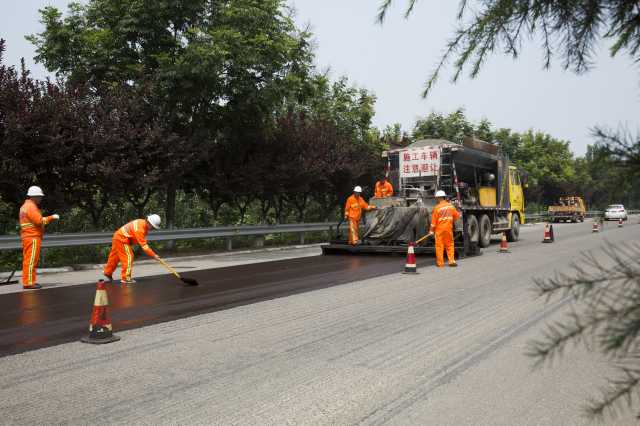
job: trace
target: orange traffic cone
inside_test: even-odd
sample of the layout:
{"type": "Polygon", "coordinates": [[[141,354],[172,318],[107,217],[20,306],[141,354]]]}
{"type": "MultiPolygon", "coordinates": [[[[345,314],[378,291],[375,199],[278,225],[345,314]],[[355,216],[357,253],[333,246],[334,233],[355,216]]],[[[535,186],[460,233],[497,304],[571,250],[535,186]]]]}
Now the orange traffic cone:
{"type": "Polygon", "coordinates": [[[500,245],[498,252],[499,253],[509,253],[510,251],[508,248],[508,244],[506,236],[506,233],[502,233],[502,235],[500,245]]]}
{"type": "Polygon", "coordinates": [[[594,220],[592,227],[592,233],[596,233],[600,232],[600,228],[598,222],[594,220]]]}
{"type": "Polygon", "coordinates": [[[104,280],[99,280],[97,287],[89,330],[89,335],[81,339],[81,341],[86,343],[101,344],[113,342],[120,340],[120,338],[112,333],[112,326],[109,313],[108,312],[108,298],[104,280]]]}
{"type": "Polygon", "coordinates": [[[414,243],[410,242],[408,246],[407,258],[403,274],[418,274],[417,269],[415,253],[414,248],[414,243]]]}
{"type": "Polygon", "coordinates": [[[620,218],[618,223],[618,227],[620,228],[623,227],[623,222],[622,218],[620,218]]]}
{"type": "Polygon", "coordinates": [[[542,242],[545,243],[552,243],[553,241],[551,234],[551,228],[549,224],[545,224],[544,233],[544,238],[542,242]]]}

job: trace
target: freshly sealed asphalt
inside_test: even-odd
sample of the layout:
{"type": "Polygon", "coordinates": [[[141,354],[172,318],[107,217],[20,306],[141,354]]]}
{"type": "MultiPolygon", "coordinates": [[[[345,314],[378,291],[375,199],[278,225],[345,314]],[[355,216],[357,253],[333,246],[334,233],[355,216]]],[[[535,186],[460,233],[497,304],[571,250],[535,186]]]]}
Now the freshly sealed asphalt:
{"type": "MultiPolygon", "coordinates": [[[[319,256],[187,272],[183,276],[197,279],[200,285],[196,287],[185,286],[171,275],[165,275],[139,278],[134,285],[123,286],[116,282],[107,285],[110,314],[115,332],[126,330],[269,299],[394,273],[402,270],[404,259],[400,256],[347,256],[319,256]]],[[[0,295],[0,356],[4,356],[78,340],[87,333],[96,287],[95,282],[89,284],[0,295]]],[[[418,262],[433,263],[433,259],[426,258],[418,262]]]]}

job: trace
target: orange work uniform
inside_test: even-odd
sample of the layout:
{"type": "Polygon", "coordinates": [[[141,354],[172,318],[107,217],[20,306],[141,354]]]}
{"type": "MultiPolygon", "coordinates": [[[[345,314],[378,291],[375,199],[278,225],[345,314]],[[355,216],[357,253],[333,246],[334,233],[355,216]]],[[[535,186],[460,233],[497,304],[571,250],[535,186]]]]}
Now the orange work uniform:
{"type": "Polygon", "coordinates": [[[435,233],[435,239],[436,261],[438,267],[444,267],[444,249],[446,249],[449,264],[455,264],[453,227],[454,223],[460,216],[460,214],[455,207],[443,199],[437,204],[433,210],[430,228],[430,232],[435,233]]]}
{"type": "Polygon", "coordinates": [[[33,200],[27,199],[21,207],[19,212],[20,234],[22,242],[23,252],[22,283],[24,287],[32,287],[37,283],[36,276],[36,270],[39,260],[42,240],[45,226],[54,220],[53,216],[43,217],[39,208],[33,200]]]}
{"type": "Polygon", "coordinates": [[[375,186],[375,197],[380,198],[390,197],[393,196],[394,192],[393,187],[390,182],[386,181],[385,182],[379,181],[378,181],[375,186]]]}
{"type": "Polygon", "coordinates": [[[140,245],[144,252],[151,257],[156,257],[156,253],[148,246],[146,239],[149,229],[149,223],[144,219],[136,219],[126,224],[116,231],[113,236],[111,250],[104,271],[104,275],[111,276],[119,263],[121,266],[121,279],[124,281],[131,281],[134,256],[131,245],[136,244],[140,245]]]}
{"type": "Polygon", "coordinates": [[[357,197],[355,195],[351,195],[347,200],[345,206],[345,219],[347,219],[349,223],[349,244],[354,245],[358,244],[359,240],[359,224],[362,214],[362,210],[368,210],[372,209],[361,196],[357,197]]]}

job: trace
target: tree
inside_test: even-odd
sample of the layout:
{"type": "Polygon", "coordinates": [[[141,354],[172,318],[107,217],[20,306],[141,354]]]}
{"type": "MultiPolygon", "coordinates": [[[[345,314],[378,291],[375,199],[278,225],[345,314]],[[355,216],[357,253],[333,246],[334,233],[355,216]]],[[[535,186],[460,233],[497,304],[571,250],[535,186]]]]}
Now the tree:
{"type": "MultiPolygon", "coordinates": [[[[549,68],[556,54],[560,52],[563,67],[579,74],[588,70],[592,65],[591,61],[597,44],[602,38],[613,41],[610,51],[612,57],[623,51],[628,53],[634,61],[640,60],[640,12],[637,0],[600,0],[578,1],[520,0],[484,0],[477,2],[461,0],[457,17],[461,24],[447,45],[444,53],[426,83],[423,96],[427,96],[447,63],[453,59],[455,70],[453,81],[457,81],[467,65],[471,67],[469,75],[473,78],[477,76],[489,55],[496,51],[518,58],[524,41],[537,38],[542,44],[545,68],[549,68]]],[[[383,22],[394,0],[384,0],[379,10],[378,21],[383,22]]],[[[412,13],[418,0],[408,0],[408,6],[405,13],[406,18],[412,13]]]]}
{"type": "MultiPolygon", "coordinates": [[[[72,82],[87,82],[100,97],[111,87],[130,86],[134,92],[152,87],[152,96],[147,96],[167,132],[176,135],[193,144],[195,149],[213,152],[225,152],[202,146],[219,143],[224,139],[237,143],[244,143],[262,132],[262,127],[272,125],[274,113],[288,96],[294,97],[311,64],[311,55],[307,32],[297,30],[283,0],[187,0],[179,2],[167,0],[91,0],[85,5],[72,3],[65,18],[56,8],[48,7],[41,11],[44,32],[28,37],[37,47],[37,60],[56,73],[72,82]]],[[[177,167],[166,182],[166,212],[168,226],[172,224],[176,189],[180,186],[190,186],[186,179],[194,174],[177,167]]],[[[168,146],[169,155],[180,153],[168,146]]]]}

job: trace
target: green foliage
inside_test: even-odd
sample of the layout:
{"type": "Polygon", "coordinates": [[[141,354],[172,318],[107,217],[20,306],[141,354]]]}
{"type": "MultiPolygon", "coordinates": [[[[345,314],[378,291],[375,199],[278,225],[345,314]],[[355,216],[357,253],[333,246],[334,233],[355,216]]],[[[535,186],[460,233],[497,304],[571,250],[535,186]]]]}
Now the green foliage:
{"type": "Polygon", "coordinates": [[[640,297],[640,271],[637,260],[640,255],[640,245],[635,243],[618,247],[607,247],[606,252],[608,259],[604,262],[600,261],[592,254],[585,255],[582,262],[568,274],[560,274],[553,278],[535,281],[539,296],[552,300],[570,296],[567,300],[570,306],[566,307],[564,317],[546,326],[543,335],[530,343],[528,353],[538,363],[551,362],[571,345],[581,345],[600,354],[615,366],[616,376],[609,380],[609,386],[604,389],[601,396],[590,401],[585,410],[589,418],[601,420],[607,415],[613,417],[622,409],[637,410],[635,397],[640,387],[640,371],[638,367],[640,324],[640,310],[638,304],[640,297]]]}
{"type": "Polygon", "coordinates": [[[505,154],[528,175],[528,186],[526,190],[527,204],[533,203],[542,210],[546,210],[545,206],[555,203],[560,196],[571,194],[582,196],[590,208],[603,208],[612,203],[623,203],[629,207],[640,205],[640,195],[637,190],[639,177],[631,172],[638,169],[634,164],[640,163],[637,156],[630,161],[621,161],[621,156],[625,148],[638,146],[634,139],[627,134],[622,135],[615,141],[606,138],[604,133],[596,134],[596,144],[588,147],[585,157],[574,158],[568,141],[559,140],[547,134],[531,130],[521,133],[504,128],[496,130],[486,118],[476,124],[467,119],[463,110],[459,109],[448,115],[433,112],[426,117],[418,120],[414,128],[413,139],[440,138],[455,142],[461,143],[464,136],[474,136],[480,139],[498,144],[501,151],[505,154]]]}
{"type": "MultiPolygon", "coordinates": [[[[522,44],[530,39],[540,40],[543,49],[545,69],[550,67],[553,57],[561,55],[563,67],[579,74],[589,69],[598,42],[602,37],[612,42],[610,52],[612,57],[624,50],[636,61],[640,60],[640,21],[638,17],[638,2],[634,0],[551,1],[545,0],[485,0],[478,2],[461,0],[457,19],[461,23],[447,45],[445,51],[425,85],[423,96],[427,96],[447,63],[452,60],[455,68],[453,80],[457,81],[466,68],[470,67],[469,73],[472,78],[477,76],[488,57],[495,51],[518,58],[522,44]]],[[[384,0],[379,11],[379,23],[383,21],[394,0],[384,0]]],[[[417,0],[408,0],[406,17],[412,13],[417,0]]]]}

